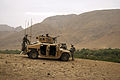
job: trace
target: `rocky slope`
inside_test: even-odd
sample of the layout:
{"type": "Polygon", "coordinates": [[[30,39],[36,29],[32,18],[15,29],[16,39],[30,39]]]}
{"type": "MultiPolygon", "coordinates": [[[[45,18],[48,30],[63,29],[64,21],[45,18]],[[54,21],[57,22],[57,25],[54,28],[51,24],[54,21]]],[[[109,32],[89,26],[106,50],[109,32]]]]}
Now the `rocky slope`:
{"type": "Polygon", "coordinates": [[[0,24],[0,32],[3,31],[1,32],[6,31],[18,31],[18,32],[23,30],[24,29],[20,26],[16,27],[16,28],[9,26],[5,24],[0,24]]]}
{"type": "MultiPolygon", "coordinates": [[[[43,22],[35,24],[32,27],[33,36],[33,40],[35,40],[35,37],[41,34],[49,33],[49,34],[53,36],[58,36],[59,34],[58,42],[66,42],[68,45],[73,44],[78,48],[110,48],[120,48],[120,43],[119,45],[120,37],[120,22],[119,24],[120,18],[120,11],[119,9],[116,9],[112,10],[100,10],[88,12],[78,15],[73,14],[67,15],[59,15],[46,18],[43,22]]],[[[5,38],[1,40],[0,41],[0,47],[3,48],[9,48],[8,46],[9,46],[12,48],[19,48],[20,50],[20,40],[21,42],[23,35],[24,37],[24,31],[23,31],[10,35],[10,36],[5,38]],[[2,47],[1,45],[1,41],[3,41],[2,43],[2,47]],[[9,45],[7,46],[5,45],[6,43],[9,45]],[[18,41],[19,39],[19,43],[18,41]]],[[[28,33],[30,30],[30,28],[28,28],[27,31],[28,33]]]]}

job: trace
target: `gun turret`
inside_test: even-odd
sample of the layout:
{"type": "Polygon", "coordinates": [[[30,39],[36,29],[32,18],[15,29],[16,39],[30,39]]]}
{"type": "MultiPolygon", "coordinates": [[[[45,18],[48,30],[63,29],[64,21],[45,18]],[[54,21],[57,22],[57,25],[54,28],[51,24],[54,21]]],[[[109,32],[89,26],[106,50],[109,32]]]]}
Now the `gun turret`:
{"type": "MultiPolygon", "coordinates": [[[[45,35],[47,36],[41,35],[35,38],[39,40],[39,42],[44,43],[56,43],[57,39],[57,37],[52,37],[47,34],[45,35]]],[[[59,37],[59,36],[58,35],[58,37],[59,37]]]]}

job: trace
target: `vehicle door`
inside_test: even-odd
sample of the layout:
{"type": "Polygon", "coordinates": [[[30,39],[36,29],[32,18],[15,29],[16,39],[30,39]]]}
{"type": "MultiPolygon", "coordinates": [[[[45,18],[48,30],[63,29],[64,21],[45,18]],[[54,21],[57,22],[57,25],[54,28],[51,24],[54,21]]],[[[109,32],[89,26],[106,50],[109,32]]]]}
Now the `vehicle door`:
{"type": "Polygon", "coordinates": [[[57,54],[57,46],[55,45],[50,45],[49,48],[49,56],[56,56],[57,54]]]}
{"type": "Polygon", "coordinates": [[[46,45],[40,45],[40,56],[47,56],[47,55],[48,51],[47,53],[48,46],[46,45]]]}

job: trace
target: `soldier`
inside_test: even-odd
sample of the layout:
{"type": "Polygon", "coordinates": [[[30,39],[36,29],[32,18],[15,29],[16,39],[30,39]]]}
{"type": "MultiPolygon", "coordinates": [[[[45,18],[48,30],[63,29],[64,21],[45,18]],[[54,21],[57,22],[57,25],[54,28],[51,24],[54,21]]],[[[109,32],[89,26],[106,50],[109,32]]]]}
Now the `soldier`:
{"type": "Polygon", "coordinates": [[[54,44],[55,43],[57,43],[57,38],[61,36],[55,36],[57,37],[53,37],[54,44]]]}
{"type": "Polygon", "coordinates": [[[67,47],[66,43],[62,43],[60,48],[62,48],[66,50],[67,48],[67,47]]]}
{"type": "Polygon", "coordinates": [[[74,60],[74,53],[76,49],[75,49],[74,45],[71,45],[70,52],[71,52],[72,60],[74,60]]]}
{"type": "Polygon", "coordinates": [[[30,42],[27,37],[29,35],[25,35],[23,39],[23,43],[30,44],[30,42]]]}
{"type": "Polygon", "coordinates": [[[44,35],[40,35],[43,37],[44,37],[44,35]]]}
{"type": "Polygon", "coordinates": [[[46,34],[46,37],[49,37],[49,34],[46,34]]]}
{"type": "Polygon", "coordinates": [[[54,44],[55,43],[57,42],[57,37],[53,37],[54,44]]]}
{"type": "Polygon", "coordinates": [[[22,51],[24,51],[26,47],[26,44],[30,44],[30,42],[27,38],[28,35],[25,35],[23,39],[22,47],[22,51]]]}

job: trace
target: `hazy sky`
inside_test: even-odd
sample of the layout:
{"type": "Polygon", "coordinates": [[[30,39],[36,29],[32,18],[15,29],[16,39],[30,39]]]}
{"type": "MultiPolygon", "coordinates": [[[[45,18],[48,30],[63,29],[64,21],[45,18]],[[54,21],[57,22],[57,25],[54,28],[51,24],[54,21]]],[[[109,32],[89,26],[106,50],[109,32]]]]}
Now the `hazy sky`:
{"type": "Polygon", "coordinates": [[[0,0],[0,24],[7,24],[13,27],[16,27],[22,25],[24,27],[25,22],[26,20],[30,20],[31,18],[33,19],[33,23],[41,22],[44,19],[49,16],[57,15],[74,14],[78,14],[89,11],[105,9],[120,9],[120,0],[0,0]]]}

